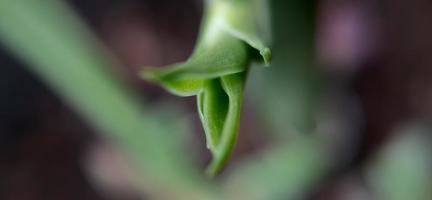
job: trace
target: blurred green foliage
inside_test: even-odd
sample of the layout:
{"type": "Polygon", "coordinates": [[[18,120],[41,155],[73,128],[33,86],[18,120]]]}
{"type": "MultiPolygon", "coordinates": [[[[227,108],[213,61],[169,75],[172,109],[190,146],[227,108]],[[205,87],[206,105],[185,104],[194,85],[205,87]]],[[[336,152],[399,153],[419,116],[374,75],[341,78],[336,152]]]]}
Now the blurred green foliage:
{"type": "Polygon", "coordinates": [[[367,170],[367,176],[373,191],[376,195],[377,199],[384,200],[395,200],[418,199],[424,200],[428,199],[432,199],[432,177],[431,173],[432,167],[432,160],[431,136],[430,138],[431,129],[430,125],[418,123],[414,123],[400,129],[396,133],[394,138],[384,147],[370,164],[367,170]]]}
{"type": "MultiPolygon", "coordinates": [[[[155,105],[150,106],[136,97],[137,93],[122,82],[113,69],[113,63],[100,44],[63,2],[54,0],[0,0],[0,42],[26,63],[29,69],[45,81],[48,86],[60,96],[86,120],[102,133],[116,141],[124,150],[136,172],[133,178],[146,195],[153,199],[289,199],[300,199],[318,181],[329,171],[331,157],[322,141],[314,134],[313,123],[313,113],[319,93],[320,73],[313,61],[314,15],[314,1],[292,0],[271,0],[271,18],[273,30],[274,57],[272,68],[265,69],[253,68],[248,89],[250,98],[259,110],[262,118],[272,130],[275,140],[269,148],[238,163],[219,180],[210,182],[202,177],[199,169],[189,159],[183,148],[188,129],[172,120],[162,113],[179,112],[175,106],[164,109],[155,105]]],[[[366,171],[370,178],[371,185],[381,199],[420,199],[430,197],[429,187],[430,153],[424,139],[415,137],[402,139],[398,142],[389,146],[366,171]]]]}
{"type": "Polygon", "coordinates": [[[128,154],[136,165],[145,170],[145,179],[152,180],[159,180],[160,184],[152,184],[151,187],[184,187],[187,191],[201,186],[194,183],[199,179],[195,175],[194,166],[187,160],[180,143],[184,137],[184,129],[177,127],[172,127],[176,124],[164,123],[150,107],[143,109],[143,102],[138,101],[134,92],[118,79],[113,69],[111,60],[84,26],[63,2],[54,0],[38,1],[14,0],[5,0],[0,2],[0,34],[1,42],[28,64],[29,69],[39,76],[83,117],[102,132],[115,139],[128,154]]]}
{"type": "Polygon", "coordinates": [[[323,86],[324,82],[320,81],[320,70],[314,62],[315,5],[315,1],[307,0],[273,0],[271,4],[271,23],[273,35],[272,40],[273,57],[271,70],[255,68],[251,71],[250,84],[249,90],[252,97],[248,98],[253,100],[263,117],[262,117],[272,130],[272,133],[283,137],[295,135],[311,134],[314,129],[314,113],[319,93],[319,86],[323,86]]]}
{"type": "MultiPolygon", "coordinates": [[[[138,101],[133,91],[120,81],[113,71],[112,64],[97,42],[76,17],[63,3],[54,0],[40,2],[36,1],[6,0],[0,3],[0,31],[1,41],[18,56],[28,63],[29,69],[46,81],[48,85],[60,95],[87,120],[104,133],[116,139],[125,150],[133,163],[140,167],[139,173],[145,176],[138,176],[137,181],[149,195],[156,199],[184,199],[206,199],[224,196],[223,199],[245,199],[246,193],[237,193],[233,194],[222,192],[217,194],[208,191],[218,191],[219,186],[209,186],[199,178],[198,172],[182,155],[181,145],[175,141],[182,141],[174,138],[183,138],[180,129],[161,122],[150,108],[143,110],[143,103],[138,101]],[[163,192],[164,188],[174,192],[168,194],[163,192]]],[[[247,175],[247,179],[232,178],[227,182],[239,182],[245,186],[245,190],[253,189],[258,194],[264,197],[279,199],[289,194],[297,196],[299,191],[303,191],[305,184],[296,184],[301,182],[306,183],[310,176],[302,176],[316,171],[320,160],[319,151],[316,146],[301,142],[296,145],[288,145],[286,149],[283,144],[274,150],[269,150],[262,158],[268,160],[274,174],[268,172],[267,168],[259,168],[253,158],[242,167],[247,175]]],[[[275,44],[280,42],[275,39],[275,44]]],[[[240,172],[238,176],[243,177],[240,172]]]]}

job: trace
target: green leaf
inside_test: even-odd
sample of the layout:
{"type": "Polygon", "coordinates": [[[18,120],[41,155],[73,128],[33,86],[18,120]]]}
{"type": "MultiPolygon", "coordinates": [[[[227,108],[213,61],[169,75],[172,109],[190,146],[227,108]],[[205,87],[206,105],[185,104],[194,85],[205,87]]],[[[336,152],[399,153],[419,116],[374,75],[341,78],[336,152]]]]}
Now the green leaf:
{"type": "MultiPolygon", "coordinates": [[[[264,27],[267,23],[259,24],[257,15],[265,18],[267,16],[266,13],[257,13],[257,11],[266,12],[266,10],[262,9],[258,9],[267,1],[238,0],[240,1],[230,1],[230,6],[223,5],[223,2],[220,9],[225,9],[230,11],[227,11],[227,20],[225,24],[223,24],[224,27],[229,33],[242,40],[252,47],[259,51],[262,57],[265,64],[268,65],[271,59],[271,52],[269,48],[264,44],[263,39],[265,37],[270,37],[268,36],[262,36],[269,33],[262,33],[265,32],[269,32],[264,27]],[[254,19],[248,22],[244,19],[254,19]]],[[[218,10],[214,11],[218,13],[218,10]]],[[[224,3],[227,4],[227,1],[224,3]]],[[[265,39],[269,40],[268,38],[265,39]]]]}
{"type": "Polygon", "coordinates": [[[213,155],[213,159],[206,171],[206,174],[210,177],[214,176],[223,166],[231,153],[236,140],[239,126],[241,108],[243,96],[243,88],[247,72],[243,72],[235,74],[224,76],[217,80],[210,80],[203,93],[198,96],[198,104],[201,120],[205,130],[207,139],[207,145],[213,155]]]}
{"type": "Polygon", "coordinates": [[[146,107],[144,112],[143,101],[138,99],[135,91],[122,82],[113,69],[113,64],[100,46],[98,42],[63,1],[51,0],[1,0],[0,5],[0,43],[25,63],[29,70],[40,78],[85,120],[102,134],[118,143],[130,159],[131,165],[134,170],[141,170],[132,178],[140,189],[145,189],[146,194],[163,199],[208,199],[203,197],[207,192],[207,185],[202,183],[192,164],[187,160],[180,143],[185,131],[175,123],[165,124],[168,117],[161,120],[151,106],[146,107]],[[169,194],[160,191],[176,191],[169,194]],[[200,190],[198,195],[195,190],[200,190]]]}
{"type": "Polygon", "coordinates": [[[143,77],[148,80],[161,83],[167,89],[180,96],[187,96],[196,95],[202,91],[203,84],[203,80],[216,78],[225,75],[241,72],[245,70],[248,62],[248,50],[246,45],[240,40],[227,33],[222,33],[219,42],[211,45],[201,44],[187,62],[176,64],[163,68],[148,69],[142,73],[143,77]]]}
{"type": "Polygon", "coordinates": [[[256,6],[261,5],[263,1],[245,0],[232,1],[224,0],[207,0],[205,6],[205,15],[196,47],[190,58],[185,62],[161,68],[145,69],[141,74],[144,79],[160,84],[170,92],[180,96],[188,96],[197,95],[197,101],[200,118],[206,135],[207,145],[212,154],[213,158],[206,172],[207,176],[214,176],[222,167],[228,158],[236,141],[240,118],[240,113],[243,96],[243,89],[247,74],[249,62],[256,59],[256,55],[261,55],[262,59],[266,65],[270,62],[271,52],[262,39],[261,34],[267,31],[262,20],[256,16],[266,15],[266,12],[256,12],[262,8],[256,6]]]}

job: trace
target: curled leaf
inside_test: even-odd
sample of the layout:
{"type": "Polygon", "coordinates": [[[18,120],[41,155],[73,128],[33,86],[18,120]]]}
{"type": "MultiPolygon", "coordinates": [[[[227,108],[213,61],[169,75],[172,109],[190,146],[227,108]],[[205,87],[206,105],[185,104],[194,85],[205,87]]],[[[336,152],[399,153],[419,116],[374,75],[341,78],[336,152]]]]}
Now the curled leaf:
{"type": "Polygon", "coordinates": [[[231,1],[227,0],[207,0],[205,6],[205,15],[196,47],[190,58],[186,62],[175,64],[162,68],[146,68],[141,74],[144,79],[160,84],[170,92],[180,96],[190,96],[197,95],[197,100],[199,115],[205,131],[208,149],[211,151],[213,158],[206,172],[207,176],[214,176],[222,167],[228,158],[236,141],[239,125],[244,86],[246,80],[249,63],[255,59],[255,55],[260,55],[267,66],[272,56],[270,50],[264,43],[260,34],[264,30],[262,21],[258,22],[258,16],[267,14],[257,12],[257,2],[261,3],[264,1],[244,0],[231,1]]]}
{"type": "Polygon", "coordinates": [[[243,97],[243,90],[247,72],[240,73],[224,76],[220,78],[219,82],[217,82],[223,90],[212,88],[208,88],[208,90],[204,90],[203,93],[198,96],[201,119],[206,133],[208,147],[212,153],[213,157],[212,161],[206,170],[206,174],[211,177],[216,174],[227,160],[231,152],[236,141],[240,118],[240,114],[243,97]],[[207,93],[216,93],[216,94],[206,98],[207,93]],[[217,140],[210,139],[208,138],[213,136],[217,140]]]}
{"type": "Polygon", "coordinates": [[[146,69],[142,74],[145,79],[160,83],[166,88],[175,94],[181,96],[190,96],[199,94],[202,90],[204,80],[217,78],[223,76],[244,71],[246,68],[248,60],[248,48],[243,42],[227,33],[223,33],[219,42],[210,46],[205,45],[201,47],[201,43],[190,58],[186,62],[172,65],[162,68],[146,69]]]}

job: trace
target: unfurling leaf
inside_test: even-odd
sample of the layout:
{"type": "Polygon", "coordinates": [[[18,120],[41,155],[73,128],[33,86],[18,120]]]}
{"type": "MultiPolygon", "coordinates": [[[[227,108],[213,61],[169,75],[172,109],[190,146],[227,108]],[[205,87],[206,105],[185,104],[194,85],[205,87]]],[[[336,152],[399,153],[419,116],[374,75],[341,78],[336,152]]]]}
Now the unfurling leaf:
{"type": "Polygon", "coordinates": [[[145,69],[141,75],[144,79],[161,84],[165,88],[172,93],[181,96],[188,96],[197,95],[197,101],[200,118],[206,134],[207,146],[212,154],[213,158],[205,173],[209,176],[213,176],[218,172],[229,157],[235,143],[239,126],[241,108],[243,96],[243,90],[246,79],[249,63],[260,54],[266,66],[270,62],[271,56],[270,49],[263,43],[264,34],[269,31],[263,26],[262,19],[266,19],[266,12],[261,12],[263,0],[207,0],[205,6],[205,13],[199,39],[192,55],[187,61],[162,68],[145,69]]]}

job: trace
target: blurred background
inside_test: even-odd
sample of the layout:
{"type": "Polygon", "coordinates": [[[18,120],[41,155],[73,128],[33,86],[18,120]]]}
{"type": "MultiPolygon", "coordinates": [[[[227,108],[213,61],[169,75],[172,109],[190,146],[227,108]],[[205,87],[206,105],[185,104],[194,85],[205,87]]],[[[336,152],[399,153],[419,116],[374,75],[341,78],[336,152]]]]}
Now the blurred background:
{"type": "MultiPolygon", "coordinates": [[[[274,60],[270,68],[253,66],[247,86],[239,137],[234,154],[221,176],[236,173],[234,166],[242,160],[248,160],[280,141],[295,142],[302,137],[316,137],[326,150],[305,165],[326,162],[325,166],[304,171],[291,179],[287,177],[281,182],[290,185],[297,185],[306,177],[312,177],[292,195],[280,195],[277,199],[338,200],[383,199],[431,199],[432,183],[431,120],[432,110],[432,0],[270,0],[270,6],[274,60]]],[[[116,147],[76,113],[43,80],[27,69],[26,64],[0,45],[0,199],[8,200],[59,199],[151,199],[137,189],[128,177],[129,171],[116,147]]],[[[135,74],[145,66],[162,66],[187,59],[192,51],[198,34],[203,5],[201,0],[172,1],[168,0],[67,0],[68,4],[74,9],[115,60],[116,69],[122,80],[138,91],[146,105],[157,109],[167,104],[174,106],[178,116],[173,118],[161,118],[163,124],[180,122],[192,133],[187,142],[188,155],[202,170],[211,157],[205,147],[204,135],[198,117],[194,98],[182,98],[171,95],[159,87],[142,80],[135,74]]],[[[299,153],[298,159],[309,155],[299,153]]]]}

